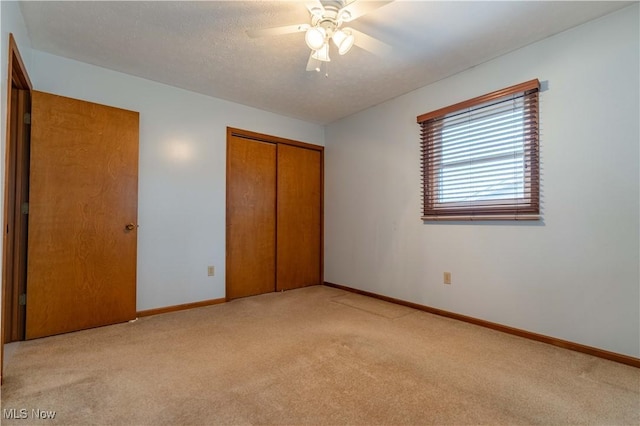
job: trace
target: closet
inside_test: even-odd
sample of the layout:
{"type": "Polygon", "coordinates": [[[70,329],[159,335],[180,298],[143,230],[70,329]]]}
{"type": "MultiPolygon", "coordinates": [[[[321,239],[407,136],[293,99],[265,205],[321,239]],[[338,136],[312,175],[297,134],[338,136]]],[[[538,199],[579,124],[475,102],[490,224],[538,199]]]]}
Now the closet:
{"type": "Polygon", "coordinates": [[[226,266],[226,299],[232,299],[276,291],[288,290],[322,283],[323,147],[242,130],[227,128],[226,266]]]}

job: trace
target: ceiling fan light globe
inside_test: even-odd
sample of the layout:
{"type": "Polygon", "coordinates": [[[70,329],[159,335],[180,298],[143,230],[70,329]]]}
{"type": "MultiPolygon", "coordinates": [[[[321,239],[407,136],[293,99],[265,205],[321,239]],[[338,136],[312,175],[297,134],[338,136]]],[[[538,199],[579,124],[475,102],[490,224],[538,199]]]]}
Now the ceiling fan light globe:
{"type": "Polygon", "coordinates": [[[355,38],[351,32],[347,30],[338,30],[333,34],[332,39],[337,48],[340,55],[344,55],[352,48],[354,44],[355,38]]]}
{"type": "Polygon", "coordinates": [[[326,43],[319,49],[315,50],[316,51],[312,54],[312,58],[321,61],[325,62],[329,62],[330,61],[329,52],[329,45],[330,44],[326,43]]]}
{"type": "Polygon", "coordinates": [[[308,29],[305,35],[305,41],[308,47],[313,50],[317,50],[322,48],[325,43],[325,39],[326,33],[323,27],[313,27],[308,29]]]}
{"type": "Polygon", "coordinates": [[[350,51],[353,46],[355,41],[355,37],[354,36],[350,34],[341,45],[339,48],[339,54],[342,55],[346,54],[349,50],[350,51]]]}

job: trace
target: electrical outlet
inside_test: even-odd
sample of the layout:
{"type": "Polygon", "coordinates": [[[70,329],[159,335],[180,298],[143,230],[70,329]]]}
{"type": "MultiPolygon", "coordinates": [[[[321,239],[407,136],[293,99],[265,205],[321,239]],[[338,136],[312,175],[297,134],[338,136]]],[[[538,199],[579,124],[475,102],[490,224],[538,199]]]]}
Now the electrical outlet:
{"type": "Polygon", "coordinates": [[[215,270],[214,271],[214,266],[208,266],[208,276],[214,276],[215,270]]]}
{"type": "Polygon", "coordinates": [[[444,284],[451,284],[451,273],[449,272],[444,272],[444,284]]]}

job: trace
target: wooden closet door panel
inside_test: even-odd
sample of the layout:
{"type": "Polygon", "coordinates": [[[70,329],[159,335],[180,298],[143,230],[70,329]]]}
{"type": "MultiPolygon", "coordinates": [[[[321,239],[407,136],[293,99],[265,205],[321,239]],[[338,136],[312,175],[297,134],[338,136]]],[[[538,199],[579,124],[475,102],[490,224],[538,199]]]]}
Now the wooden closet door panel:
{"type": "Polygon", "coordinates": [[[275,291],[276,257],[276,145],[231,135],[228,139],[227,154],[227,219],[226,298],[231,299],[275,291]]]}
{"type": "Polygon", "coordinates": [[[320,284],[321,270],[321,226],[322,156],[320,151],[288,145],[280,144],[278,148],[278,176],[277,247],[277,291],[320,284]]]}
{"type": "Polygon", "coordinates": [[[26,339],[34,338],[131,320],[136,317],[137,207],[139,113],[35,91],[32,95],[30,197],[28,244],[26,339]]]}

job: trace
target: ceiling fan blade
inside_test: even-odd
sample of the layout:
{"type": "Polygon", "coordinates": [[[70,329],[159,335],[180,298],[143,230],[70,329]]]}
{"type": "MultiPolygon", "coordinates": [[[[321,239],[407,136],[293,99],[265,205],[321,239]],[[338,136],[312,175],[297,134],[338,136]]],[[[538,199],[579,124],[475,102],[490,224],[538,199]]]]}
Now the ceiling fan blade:
{"type": "Polygon", "coordinates": [[[312,57],[314,52],[312,51],[309,58],[306,69],[306,71],[319,71],[321,64],[319,60],[312,57]]]}
{"type": "Polygon", "coordinates": [[[324,12],[324,7],[320,1],[319,0],[315,0],[310,2],[309,2],[305,5],[308,10],[312,16],[316,15],[321,16],[324,12]]]}
{"type": "Polygon", "coordinates": [[[246,32],[249,37],[254,38],[269,36],[273,36],[282,35],[301,32],[305,31],[309,28],[309,24],[297,24],[295,25],[284,26],[271,28],[257,29],[247,30],[246,32]]]}
{"type": "Polygon", "coordinates": [[[370,1],[356,0],[339,10],[338,16],[344,16],[343,12],[348,12],[348,17],[343,18],[343,22],[348,22],[352,21],[356,19],[393,1],[370,1]]]}
{"type": "Polygon", "coordinates": [[[391,46],[379,40],[359,31],[350,28],[351,33],[354,35],[355,39],[354,44],[359,47],[370,52],[379,56],[384,56],[389,54],[392,50],[391,46]]]}

